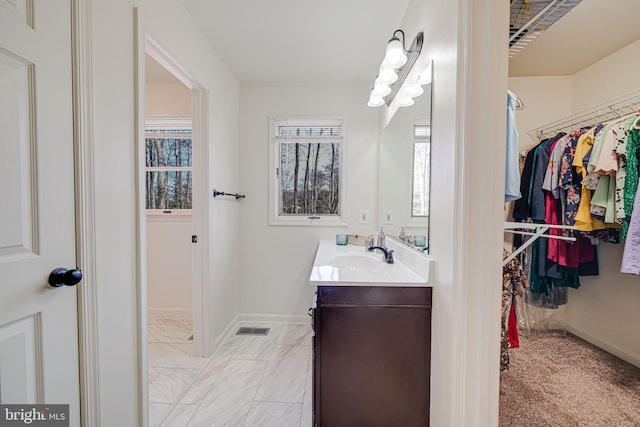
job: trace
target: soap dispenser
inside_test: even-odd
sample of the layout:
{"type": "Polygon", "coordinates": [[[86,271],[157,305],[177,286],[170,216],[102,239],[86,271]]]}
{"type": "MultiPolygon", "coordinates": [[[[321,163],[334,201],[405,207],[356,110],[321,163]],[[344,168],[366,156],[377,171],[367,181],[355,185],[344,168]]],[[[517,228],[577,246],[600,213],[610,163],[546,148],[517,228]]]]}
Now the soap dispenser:
{"type": "Polygon", "coordinates": [[[383,229],[383,227],[381,227],[380,232],[378,236],[377,246],[385,246],[385,235],[383,229]]]}
{"type": "Polygon", "coordinates": [[[399,239],[404,242],[406,241],[406,235],[404,229],[404,227],[401,227],[401,232],[399,236],[399,239]]]}

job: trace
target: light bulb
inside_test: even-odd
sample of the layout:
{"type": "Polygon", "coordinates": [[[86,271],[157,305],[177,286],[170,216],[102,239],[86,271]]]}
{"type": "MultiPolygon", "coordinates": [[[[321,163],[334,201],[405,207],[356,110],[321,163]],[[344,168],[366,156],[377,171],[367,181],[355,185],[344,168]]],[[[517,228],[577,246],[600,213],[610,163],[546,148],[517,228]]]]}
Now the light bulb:
{"type": "Polygon", "coordinates": [[[387,58],[385,58],[382,63],[380,67],[382,69],[394,69],[392,65],[385,59],[387,58]]]}
{"type": "Polygon", "coordinates": [[[424,71],[419,77],[418,84],[420,85],[424,85],[430,83],[431,83],[431,74],[424,71]]]}
{"type": "Polygon", "coordinates": [[[370,107],[378,107],[383,105],[384,103],[384,101],[382,97],[379,97],[375,96],[372,94],[367,104],[370,107]]]}
{"type": "Polygon", "coordinates": [[[410,90],[409,95],[409,96],[413,98],[421,95],[425,92],[419,84],[417,84],[410,90]]]}
{"type": "Polygon", "coordinates": [[[407,61],[407,56],[405,55],[403,46],[401,41],[397,38],[393,37],[389,42],[386,48],[385,60],[392,68],[396,69],[404,65],[407,61]]]}
{"type": "Polygon", "coordinates": [[[385,69],[381,68],[379,71],[379,74],[375,81],[375,85],[389,85],[397,81],[398,77],[393,69],[385,69]]]}
{"type": "Polygon", "coordinates": [[[372,91],[372,95],[378,97],[384,97],[390,94],[391,93],[391,89],[388,85],[376,84],[373,89],[372,91]]]}
{"type": "Polygon", "coordinates": [[[414,104],[414,100],[409,96],[406,96],[400,101],[399,106],[401,107],[405,107],[410,106],[414,104]]]}

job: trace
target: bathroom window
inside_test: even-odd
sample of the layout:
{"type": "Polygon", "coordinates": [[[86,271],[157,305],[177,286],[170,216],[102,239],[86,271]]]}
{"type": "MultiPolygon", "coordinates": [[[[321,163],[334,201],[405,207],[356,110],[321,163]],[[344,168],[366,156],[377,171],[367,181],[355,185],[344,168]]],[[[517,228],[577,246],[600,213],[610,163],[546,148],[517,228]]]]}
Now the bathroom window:
{"type": "Polygon", "coordinates": [[[341,178],[343,150],[343,119],[295,118],[273,118],[272,122],[271,177],[272,201],[270,223],[274,225],[315,225],[329,224],[336,225],[341,222],[342,197],[341,178]]]}
{"type": "Polygon", "coordinates": [[[191,118],[166,118],[147,118],[145,125],[146,179],[146,208],[148,213],[176,214],[189,213],[192,207],[192,153],[193,155],[191,118]]]}

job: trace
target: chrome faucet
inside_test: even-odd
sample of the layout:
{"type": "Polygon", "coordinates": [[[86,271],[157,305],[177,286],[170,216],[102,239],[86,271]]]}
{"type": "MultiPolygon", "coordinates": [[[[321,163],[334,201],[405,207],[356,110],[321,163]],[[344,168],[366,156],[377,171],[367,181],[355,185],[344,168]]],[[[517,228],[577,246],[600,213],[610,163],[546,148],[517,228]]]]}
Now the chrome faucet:
{"type": "Polygon", "coordinates": [[[373,246],[368,248],[368,251],[372,251],[378,249],[382,251],[383,253],[383,261],[386,263],[390,264],[394,264],[393,252],[395,251],[391,250],[388,250],[388,248],[384,246],[373,246]]]}

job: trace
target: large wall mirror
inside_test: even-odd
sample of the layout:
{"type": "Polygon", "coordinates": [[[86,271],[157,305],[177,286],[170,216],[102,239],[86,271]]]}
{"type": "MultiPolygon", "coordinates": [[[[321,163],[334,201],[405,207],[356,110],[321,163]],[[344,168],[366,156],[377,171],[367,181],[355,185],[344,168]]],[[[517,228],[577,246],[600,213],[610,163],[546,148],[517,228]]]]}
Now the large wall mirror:
{"type": "MultiPolygon", "coordinates": [[[[423,87],[424,93],[414,99],[414,104],[408,107],[400,107],[379,137],[379,177],[378,188],[379,194],[378,207],[379,229],[383,226],[385,234],[396,236],[408,236],[404,240],[420,249],[427,248],[424,252],[428,252],[429,238],[429,208],[431,121],[431,102],[433,81],[423,87]]],[[[425,71],[432,74],[432,66],[425,71]]]]}

